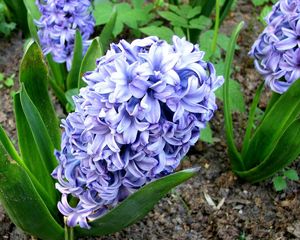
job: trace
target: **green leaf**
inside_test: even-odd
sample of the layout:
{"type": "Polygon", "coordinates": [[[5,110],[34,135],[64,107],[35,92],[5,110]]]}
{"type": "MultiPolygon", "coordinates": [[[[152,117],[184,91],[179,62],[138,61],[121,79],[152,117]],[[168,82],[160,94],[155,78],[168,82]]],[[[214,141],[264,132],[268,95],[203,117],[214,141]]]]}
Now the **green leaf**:
{"type": "Polygon", "coordinates": [[[15,74],[12,74],[11,76],[7,78],[4,82],[4,85],[9,88],[13,86],[14,84],[14,80],[15,74]]]}
{"type": "MultiPolygon", "coordinates": [[[[229,81],[229,97],[230,111],[233,112],[241,112],[241,113],[245,112],[245,103],[240,83],[231,79],[229,81]]],[[[215,92],[217,97],[222,100],[224,100],[223,95],[223,91],[224,85],[221,87],[215,92]]]]}
{"type": "Polygon", "coordinates": [[[48,63],[51,70],[50,75],[51,80],[61,91],[65,91],[66,85],[67,74],[66,65],[65,63],[58,63],[54,61],[50,53],[46,57],[48,63]]]}
{"type": "MultiPolygon", "coordinates": [[[[42,157],[39,152],[37,144],[32,134],[32,132],[22,108],[20,99],[20,95],[18,92],[14,97],[14,105],[17,131],[19,148],[21,152],[21,156],[22,160],[20,160],[16,157],[12,155],[11,156],[14,160],[18,162],[19,164],[23,162],[26,167],[33,174],[37,180],[42,186],[43,190],[42,190],[38,189],[40,194],[44,194],[40,191],[46,191],[48,196],[45,198],[50,198],[54,200],[56,195],[54,187],[54,182],[44,162],[42,157]]],[[[52,205],[51,211],[53,212],[53,208],[56,204],[52,205]]]]}
{"type": "Polygon", "coordinates": [[[248,150],[249,145],[251,136],[252,135],[252,131],[254,124],[256,115],[255,115],[262,91],[263,89],[264,83],[261,83],[261,84],[256,91],[256,93],[250,108],[250,110],[247,125],[243,143],[242,154],[243,157],[244,155],[248,150]]]}
{"type": "Polygon", "coordinates": [[[21,62],[20,69],[20,76],[19,74],[20,83],[24,84],[30,98],[38,110],[51,138],[53,144],[58,150],[60,147],[60,132],[58,119],[56,116],[56,114],[48,93],[48,75],[47,66],[43,59],[43,54],[40,48],[36,43],[32,42],[28,47],[21,62]]]}
{"type": "MultiPolygon", "coordinates": [[[[237,172],[238,175],[244,179],[251,182],[258,182],[263,180],[273,175],[278,171],[282,169],[288,165],[298,157],[300,153],[300,119],[297,119],[291,124],[283,134],[277,143],[275,144],[274,149],[260,164],[249,170],[245,171],[237,172]]],[[[260,148],[256,149],[256,151],[261,152],[263,151],[263,146],[260,148]]]]}
{"type": "Polygon", "coordinates": [[[299,177],[297,171],[293,169],[289,169],[289,170],[284,171],[284,176],[288,179],[294,181],[298,181],[299,179],[299,177]]]}
{"type": "Polygon", "coordinates": [[[285,179],[283,177],[279,176],[273,179],[273,181],[274,187],[276,191],[281,191],[287,188],[287,184],[285,179]]]}
{"type": "Polygon", "coordinates": [[[40,154],[43,159],[46,166],[49,174],[52,172],[57,165],[57,161],[54,155],[54,146],[48,133],[46,125],[44,123],[38,110],[30,98],[25,88],[25,86],[23,83],[22,88],[20,95],[20,99],[23,110],[31,130],[34,139],[37,144],[38,150],[40,154]]]}
{"type": "Polygon", "coordinates": [[[93,16],[95,17],[96,25],[96,26],[104,24],[108,22],[112,12],[113,8],[113,6],[111,2],[109,1],[95,0],[93,4],[94,5],[93,12],[93,16]]]}
{"type": "Polygon", "coordinates": [[[34,236],[47,240],[47,239],[51,240],[56,239],[58,240],[63,239],[64,233],[63,229],[55,220],[51,215],[45,204],[37,192],[30,178],[26,173],[19,165],[10,163],[8,159],[10,158],[5,151],[1,143],[0,144],[0,201],[12,221],[22,230],[34,236]]]}
{"type": "Polygon", "coordinates": [[[225,1],[221,9],[220,20],[220,24],[224,21],[226,17],[229,13],[232,8],[233,4],[237,2],[234,0],[225,0],[225,1]]]}
{"type": "Polygon", "coordinates": [[[37,27],[34,22],[34,20],[31,14],[29,12],[27,15],[27,22],[29,30],[31,37],[35,40],[33,41],[39,42],[39,39],[37,31],[37,27]]]}
{"type": "Polygon", "coordinates": [[[189,28],[202,30],[205,29],[209,28],[212,24],[212,22],[210,18],[203,16],[201,16],[198,18],[190,20],[189,24],[189,28]]]}
{"type": "Polygon", "coordinates": [[[102,49],[101,54],[103,54],[103,52],[107,52],[106,51],[109,47],[109,45],[113,37],[113,32],[116,22],[117,16],[117,12],[114,8],[108,22],[107,23],[104,27],[100,35],[100,36],[99,40],[102,46],[102,49]]]}
{"type": "Polygon", "coordinates": [[[4,74],[2,73],[0,73],[0,82],[4,80],[4,74]]]}
{"type": "MultiPolygon", "coordinates": [[[[245,154],[244,160],[246,169],[250,169],[256,166],[264,160],[268,156],[272,153],[279,140],[291,123],[299,116],[300,112],[300,81],[296,81],[274,104],[267,113],[258,127],[255,132],[250,142],[248,150],[245,154]]],[[[285,144],[283,142],[283,147],[285,144]]]]}
{"type": "Polygon", "coordinates": [[[177,36],[181,37],[185,37],[185,34],[181,27],[174,27],[174,32],[177,36]]]}
{"type": "Polygon", "coordinates": [[[258,19],[259,19],[259,20],[265,27],[267,24],[265,20],[265,18],[272,10],[272,6],[264,6],[264,7],[261,12],[258,19]]]}
{"type": "Polygon", "coordinates": [[[148,27],[141,28],[140,31],[149,36],[158,36],[158,37],[167,41],[170,42],[172,37],[174,34],[172,30],[168,28],[163,26],[161,27],[152,26],[148,26],[148,27]]]}
{"type": "Polygon", "coordinates": [[[255,6],[260,6],[264,4],[269,2],[269,0],[252,0],[252,2],[254,5],[255,6]]]}
{"type": "MultiPolygon", "coordinates": [[[[23,2],[23,0],[4,0],[4,1],[6,5],[9,9],[9,11],[13,14],[14,18],[13,20],[16,21],[19,26],[22,30],[24,34],[27,34],[28,32],[27,19],[27,11],[23,2]]],[[[14,23],[10,23],[10,25],[12,24],[15,25],[14,23]]],[[[12,27],[14,28],[16,26],[9,26],[12,27]]],[[[4,23],[3,22],[0,24],[0,25],[4,23]]],[[[1,4],[1,0],[0,2],[1,4]]]]}
{"type": "Polygon", "coordinates": [[[68,112],[73,112],[75,109],[75,104],[72,97],[76,95],[78,95],[79,92],[78,88],[74,88],[76,89],[71,89],[69,90],[65,93],[66,97],[67,100],[69,105],[68,108],[68,112]]]}
{"type": "Polygon", "coordinates": [[[186,19],[173,13],[174,12],[166,11],[158,11],[158,14],[163,18],[171,22],[172,25],[175,26],[187,27],[188,25],[188,23],[186,19]]]}
{"type": "Polygon", "coordinates": [[[208,143],[212,144],[214,142],[212,134],[212,131],[208,123],[206,127],[206,128],[200,130],[200,140],[201,140],[208,143]]]}
{"type": "Polygon", "coordinates": [[[177,6],[179,7],[177,11],[174,11],[176,14],[182,16],[183,18],[187,18],[187,16],[189,13],[190,11],[191,13],[192,7],[190,5],[186,4],[181,4],[183,5],[177,6]]]}
{"type": "Polygon", "coordinates": [[[41,15],[41,14],[37,6],[35,1],[33,0],[23,0],[27,10],[34,20],[39,20],[41,15]]]}
{"type": "Polygon", "coordinates": [[[78,82],[78,86],[79,90],[80,88],[85,86],[85,84],[82,80],[82,77],[84,73],[94,70],[96,67],[96,60],[102,56],[103,54],[103,53],[99,37],[96,37],[92,42],[87,51],[83,59],[80,69],[80,73],[78,82]]]}
{"type": "Polygon", "coordinates": [[[196,16],[201,14],[201,10],[202,10],[201,6],[197,6],[193,8],[188,12],[189,13],[185,16],[189,19],[191,19],[195,17],[196,16]]]}
{"type": "Polygon", "coordinates": [[[225,78],[225,82],[223,87],[224,105],[224,110],[225,126],[226,136],[228,147],[228,152],[232,166],[234,171],[244,169],[244,165],[241,156],[236,147],[234,138],[233,129],[233,123],[231,114],[230,99],[230,78],[231,68],[235,51],[235,47],[239,33],[244,25],[244,22],[240,22],[234,30],[231,36],[225,61],[225,72],[224,76],[225,78]]]}
{"type": "Polygon", "coordinates": [[[189,179],[197,174],[198,169],[188,169],[170,175],[154,181],[148,184],[142,188],[131,195],[116,207],[99,219],[88,223],[93,227],[89,230],[86,230],[78,228],[74,228],[78,235],[83,236],[89,235],[92,236],[100,236],[113,233],[119,231],[143,218],[154,206],[159,200],[163,197],[174,187],[189,179]]]}
{"type": "Polygon", "coordinates": [[[82,62],[83,56],[83,48],[82,37],[79,30],[77,28],[76,32],[75,43],[74,51],[73,55],[72,66],[67,78],[67,90],[78,87],[78,81],[80,73],[80,67],[82,62]]]}

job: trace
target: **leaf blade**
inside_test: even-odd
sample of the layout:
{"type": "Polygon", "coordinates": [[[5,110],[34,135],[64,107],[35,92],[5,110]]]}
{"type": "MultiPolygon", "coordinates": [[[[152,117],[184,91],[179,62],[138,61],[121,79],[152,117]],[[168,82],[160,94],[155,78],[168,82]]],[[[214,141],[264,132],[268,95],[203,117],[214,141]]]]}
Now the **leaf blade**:
{"type": "Polygon", "coordinates": [[[5,150],[0,142],[0,198],[1,202],[11,219],[19,228],[26,232],[43,239],[63,239],[63,229],[54,219],[44,203],[35,189],[30,179],[24,170],[16,164],[9,163],[7,152],[6,154],[5,150]]]}
{"type": "Polygon", "coordinates": [[[30,98],[38,110],[47,129],[53,143],[56,148],[60,148],[60,132],[58,119],[55,112],[48,93],[48,73],[47,66],[43,59],[43,55],[41,50],[36,42],[32,42],[28,47],[21,62],[20,69],[20,74],[19,78],[21,83],[23,83],[30,98]]]}
{"type": "Polygon", "coordinates": [[[95,221],[90,223],[93,229],[87,230],[83,230],[79,228],[74,228],[78,235],[98,235],[98,236],[112,233],[120,230],[130,225],[139,220],[147,214],[147,212],[151,210],[156,202],[162,198],[169,190],[192,177],[196,175],[199,169],[195,168],[181,171],[162,178],[148,184],[130,196],[116,207],[108,213],[101,218],[95,221]]]}

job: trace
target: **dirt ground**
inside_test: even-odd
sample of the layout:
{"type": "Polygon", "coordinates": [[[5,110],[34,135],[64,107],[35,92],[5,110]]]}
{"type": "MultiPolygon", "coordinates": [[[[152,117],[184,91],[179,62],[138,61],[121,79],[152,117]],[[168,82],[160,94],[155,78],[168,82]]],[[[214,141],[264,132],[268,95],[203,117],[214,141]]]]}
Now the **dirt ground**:
{"type": "MultiPolygon", "coordinates": [[[[197,176],[173,190],[170,194],[159,202],[153,210],[143,220],[120,232],[110,236],[99,238],[87,238],[101,240],[136,240],[143,239],[148,240],[187,239],[191,240],[222,239],[250,240],[263,239],[300,239],[300,182],[289,183],[288,189],[279,193],[275,191],[270,180],[262,183],[253,185],[243,182],[235,177],[231,171],[226,151],[222,107],[221,105],[211,124],[216,142],[212,144],[198,143],[190,152],[186,160],[184,160],[180,168],[182,169],[194,166],[201,166],[202,170],[197,176]]],[[[252,6],[250,0],[240,0],[236,9],[230,15],[222,27],[223,32],[230,33],[234,25],[241,20],[245,21],[245,27],[239,39],[240,50],[236,53],[234,78],[242,84],[247,104],[250,103],[256,88],[263,79],[255,72],[252,61],[247,54],[256,37],[262,29],[262,25],[256,20],[260,10],[252,6]]],[[[20,34],[14,34],[11,39],[0,39],[0,71],[7,76],[17,72],[22,53],[23,41],[20,34]]],[[[0,122],[16,142],[16,134],[13,115],[11,94],[12,90],[4,87],[0,89],[0,122]]],[[[30,238],[12,224],[0,205],[0,239],[24,240],[30,238]]],[[[238,129],[237,136],[244,129],[246,116],[235,115],[235,124],[238,129]]],[[[299,160],[293,164],[292,168],[300,172],[300,164],[299,160]]],[[[269,92],[265,94],[260,106],[265,107],[269,92]]],[[[13,89],[17,91],[17,83],[13,89]]]]}

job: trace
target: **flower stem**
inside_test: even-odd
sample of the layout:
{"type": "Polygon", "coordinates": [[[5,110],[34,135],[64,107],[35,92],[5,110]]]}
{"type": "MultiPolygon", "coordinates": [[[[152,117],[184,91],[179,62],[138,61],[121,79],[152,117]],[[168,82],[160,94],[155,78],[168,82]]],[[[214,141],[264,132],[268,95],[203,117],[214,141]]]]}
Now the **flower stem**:
{"type": "Polygon", "coordinates": [[[67,240],[74,240],[74,229],[67,226],[67,222],[66,224],[67,219],[65,217],[64,219],[65,225],[64,229],[65,231],[65,235],[64,239],[67,240]]]}

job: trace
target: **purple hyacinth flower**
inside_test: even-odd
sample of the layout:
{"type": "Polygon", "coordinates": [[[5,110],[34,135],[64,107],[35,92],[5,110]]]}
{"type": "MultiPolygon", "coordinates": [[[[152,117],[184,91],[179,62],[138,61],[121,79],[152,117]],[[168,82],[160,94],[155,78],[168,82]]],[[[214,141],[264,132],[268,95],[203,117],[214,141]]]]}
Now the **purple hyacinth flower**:
{"type": "Polygon", "coordinates": [[[94,30],[95,21],[91,13],[91,0],[83,0],[79,1],[73,0],[37,0],[36,2],[42,15],[40,19],[36,23],[39,29],[38,34],[44,55],[51,53],[54,61],[60,63],[66,62],[67,68],[69,70],[71,69],[74,47],[76,30],[78,29],[82,35],[83,45],[83,53],[86,51],[90,43],[88,40],[94,30]]]}
{"type": "Polygon", "coordinates": [[[299,53],[300,39],[300,0],[281,0],[274,5],[271,13],[266,18],[267,26],[252,47],[250,54],[255,60],[255,66],[258,71],[265,79],[266,84],[274,91],[278,93],[284,93],[296,80],[300,78],[299,65],[299,53]]]}
{"type": "Polygon", "coordinates": [[[59,210],[67,219],[67,224],[72,227],[78,225],[84,228],[89,228],[89,222],[100,217],[109,209],[123,200],[129,195],[149,182],[166,175],[174,171],[191,146],[195,144],[199,137],[199,131],[204,128],[217,108],[214,91],[223,84],[223,77],[217,77],[213,64],[203,61],[204,52],[200,51],[198,46],[174,36],[172,45],[155,37],[151,37],[135,40],[131,44],[122,39],[119,44],[112,44],[106,55],[97,60],[97,66],[95,70],[85,74],[84,79],[87,84],[74,99],[76,107],[75,112],[69,114],[62,124],[64,131],[62,137],[61,150],[55,153],[60,164],[51,175],[58,180],[56,187],[63,194],[58,206],[59,210]],[[68,196],[78,199],[77,204],[70,206],[68,196]]]}

